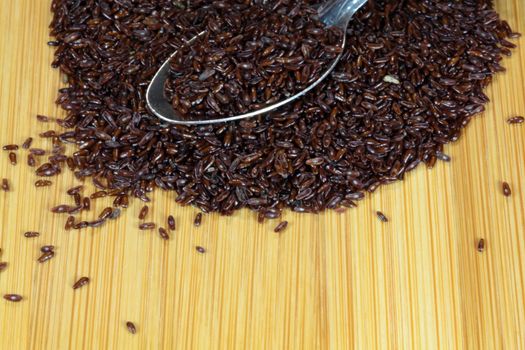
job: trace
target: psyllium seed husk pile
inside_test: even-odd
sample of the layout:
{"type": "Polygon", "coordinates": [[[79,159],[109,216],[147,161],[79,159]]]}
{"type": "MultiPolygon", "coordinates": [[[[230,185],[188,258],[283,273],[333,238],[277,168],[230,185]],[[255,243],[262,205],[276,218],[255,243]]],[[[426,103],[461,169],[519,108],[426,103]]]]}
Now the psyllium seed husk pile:
{"type": "MultiPolygon", "coordinates": [[[[437,159],[449,160],[443,152],[443,145],[457,140],[462,130],[475,115],[483,111],[488,99],[483,92],[495,73],[505,70],[499,63],[503,56],[510,55],[513,44],[506,39],[519,36],[493,11],[492,1],[476,0],[371,1],[353,19],[346,34],[347,43],[340,63],[330,77],[302,99],[271,114],[231,123],[194,127],[165,124],[147,111],[144,97],[146,87],[163,61],[197,33],[215,28],[219,9],[252,6],[249,2],[221,1],[195,1],[180,3],[172,0],[111,2],[100,0],[71,1],[52,0],[51,34],[57,39],[48,44],[56,47],[53,65],[68,76],[68,87],[60,90],[57,102],[67,111],[67,118],[58,121],[59,127],[40,136],[53,138],[52,159],[38,168],[37,175],[56,176],[67,165],[79,179],[90,178],[104,194],[114,196],[116,207],[127,206],[129,196],[149,201],[148,194],[155,188],[175,191],[178,204],[198,206],[203,211],[227,214],[244,207],[259,211],[259,219],[279,217],[281,210],[287,207],[298,212],[314,212],[352,206],[379,185],[402,179],[405,173],[422,163],[432,168],[437,159]],[[64,156],[62,143],[74,144],[74,155],[64,156]]],[[[296,73],[306,53],[325,51],[332,44],[315,37],[313,29],[306,49],[290,49],[290,43],[273,41],[262,32],[240,52],[220,49],[221,59],[227,60],[232,85],[249,70],[257,70],[257,87],[276,90],[276,80],[299,85],[305,81],[304,72],[296,73]],[[254,62],[262,62],[260,46],[273,44],[276,51],[270,73],[261,64],[248,67],[238,59],[238,55],[258,55],[254,62]]],[[[219,94],[227,97],[233,106],[248,106],[252,101],[216,81],[213,92],[206,90],[206,98],[219,94]]],[[[297,11],[298,2],[271,1],[262,5],[283,16],[297,11]]],[[[88,209],[90,198],[80,198],[66,211],[73,213],[88,209]]],[[[211,78],[210,64],[194,65],[192,73],[211,78]]],[[[70,224],[74,227],[99,226],[103,220],[70,224]]],[[[143,223],[143,229],[154,229],[155,224],[143,223]]],[[[288,22],[278,22],[284,32],[288,22]]]]}

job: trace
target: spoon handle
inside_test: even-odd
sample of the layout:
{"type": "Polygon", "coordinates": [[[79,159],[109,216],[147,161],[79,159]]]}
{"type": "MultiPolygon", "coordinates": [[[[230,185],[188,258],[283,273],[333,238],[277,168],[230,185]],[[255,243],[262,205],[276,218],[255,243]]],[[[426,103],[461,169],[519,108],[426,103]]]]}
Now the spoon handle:
{"type": "Polygon", "coordinates": [[[318,10],[320,20],[328,26],[333,26],[338,27],[345,30],[349,22],[352,17],[368,0],[329,0],[320,6],[318,10]]]}

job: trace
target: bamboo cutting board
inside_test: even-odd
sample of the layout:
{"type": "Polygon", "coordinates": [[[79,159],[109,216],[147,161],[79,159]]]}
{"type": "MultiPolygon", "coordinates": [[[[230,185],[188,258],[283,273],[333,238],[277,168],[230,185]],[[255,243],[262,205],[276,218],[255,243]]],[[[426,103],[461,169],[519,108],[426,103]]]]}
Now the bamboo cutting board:
{"type": "MultiPolygon", "coordinates": [[[[119,220],[96,230],[64,231],[65,217],[50,214],[48,208],[66,200],[65,190],[76,183],[69,172],[55,180],[52,187],[35,189],[36,177],[25,164],[25,152],[19,151],[19,165],[10,166],[5,151],[0,154],[0,178],[9,178],[12,189],[9,193],[0,192],[0,247],[5,251],[0,259],[10,264],[0,275],[0,294],[19,293],[26,298],[20,303],[0,302],[0,349],[150,349],[159,348],[198,349],[378,349],[525,349],[525,125],[511,126],[504,121],[510,116],[525,115],[525,39],[521,38],[512,58],[503,61],[509,73],[497,76],[487,93],[492,100],[485,113],[471,123],[460,140],[444,149],[453,157],[450,163],[439,162],[432,171],[420,166],[403,181],[381,188],[355,208],[342,214],[331,212],[315,215],[284,213],[290,227],[279,235],[274,233],[275,221],[258,224],[254,213],[245,210],[230,217],[206,215],[200,228],[192,226],[196,209],[176,206],[173,193],[155,192],[150,218],[164,224],[169,213],[175,216],[178,228],[169,242],[162,241],[156,233],[139,232],[137,215],[142,203],[134,202],[119,220]],[[45,264],[36,263],[40,246],[45,244],[55,244],[57,256],[45,264]],[[90,285],[73,292],[72,285],[81,276],[91,277],[90,285]],[[501,181],[509,181],[514,194],[508,199],[501,194],[501,181]],[[30,229],[42,232],[40,238],[26,239],[22,234],[30,229]],[[124,322],[133,321],[137,327],[137,335],[129,334],[124,322]],[[478,238],[486,239],[486,251],[480,254],[476,249],[478,238]],[[391,220],[382,224],[374,214],[381,209],[391,220]],[[207,249],[206,255],[195,252],[197,244],[207,249]]],[[[0,11],[0,144],[22,143],[25,139],[55,126],[35,122],[36,113],[64,116],[54,104],[57,88],[61,86],[60,74],[49,67],[54,50],[47,48],[50,0],[3,0],[0,11]]],[[[498,10],[516,31],[525,32],[525,8],[521,0],[496,0],[498,10]]],[[[92,217],[111,202],[98,199],[92,217]]],[[[50,146],[37,138],[35,145],[50,146]]]]}

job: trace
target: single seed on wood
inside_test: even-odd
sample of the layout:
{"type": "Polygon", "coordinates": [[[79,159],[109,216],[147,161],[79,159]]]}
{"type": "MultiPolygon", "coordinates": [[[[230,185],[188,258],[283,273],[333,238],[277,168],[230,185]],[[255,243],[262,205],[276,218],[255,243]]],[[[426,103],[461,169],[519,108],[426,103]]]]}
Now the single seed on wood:
{"type": "Polygon", "coordinates": [[[27,231],[29,232],[25,232],[24,235],[27,238],[32,238],[37,237],[41,234],[39,232],[31,231],[27,231]]]}
{"type": "Polygon", "coordinates": [[[196,246],[196,250],[200,253],[204,254],[206,251],[206,249],[200,246],[196,246]]]}
{"type": "Polygon", "coordinates": [[[194,226],[199,227],[201,225],[202,219],[202,213],[198,213],[195,218],[194,221],[194,226]]]}
{"type": "Polygon", "coordinates": [[[7,151],[11,151],[18,150],[18,145],[14,144],[8,144],[10,145],[5,145],[3,146],[3,150],[7,151]]]}
{"type": "Polygon", "coordinates": [[[174,217],[171,215],[169,215],[167,220],[168,224],[168,228],[173,231],[174,230],[176,229],[176,226],[174,217]]]}
{"type": "Polygon", "coordinates": [[[7,268],[8,264],[7,262],[0,262],[0,272],[4,271],[7,268]]]}
{"type": "Polygon", "coordinates": [[[83,186],[81,185],[74,187],[67,190],[67,194],[70,195],[80,194],[79,193],[81,190],[82,192],[83,186]]]}
{"type": "Polygon", "coordinates": [[[507,123],[512,124],[520,124],[525,122],[525,118],[521,116],[516,116],[518,117],[512,117],[507,119],[507,123]]]}
{"type": "Polygon", "coordinates": [[[85,228],[89,226],[89,223],[86,221],[81,221],[79,222],[74,224],[73,227],[75,229],[81,229],[85,228]]]}
{"type": "Polygon", "coordinates": [[[377,211],[376,214],[380,221],[381,220],[383,222],[387,222],[389,221],[387,217],[380,211],[377,211]]]}
{"type": "Polygon", "coordinates": [[[128,321],[127,323],[126,321],[126,326],[128,331],[132,334],[136,334],[136,327],[133,322],[128,321]]]}
{"type": "Polygon", "coordinates": [[[485,248],[485,241],[482,237],[478,242],[477,249],[480,252],[484,252],[485,248]]]}
{"type": "Polygon", "coordinates": [[[161,236],[161,238],[165,240],[169,240],[169,235],[166,230],[166,229],[162,228],[164,227],[159,227],[158,231],[160,236],[161,236]]]}
{"type": "Polygon", "coordinates": [[[110,217],[113,212],[113,208],[109,207],[107,207],[100,213],[99,218],[100,219],[105,219],[110,217]]]}
{"type": "Polygon", "coordinates": [[[283,221],[281,222],[275,227],[274,232],[278,233],[281,232],[286,229],[287,225],[288,225],[288,221],[283,221]]]}
{"type": "Polygon", "coordinates": [[[40,249],[40,250],[42,253],[46,253],[49,252],[54,251],[55,247],[52,245],[45,245],[47,246],[42,246],[40,249]]]}
{"type": "Polygon", "coordinates": [[[33,155],[31,154],[30,153],[27,157],[27,165],[31,167],[37,166],[36,165],[36,161],[33,155]]]}
{"type": "Polygon", "coordinates": [[[90,199],[88,197],[84,197],[83,201],[82,202],[83,210],[88,210],[86,211],[90,210],[90,199]]]}
{"type": "Polygon", "coordinates": [[[147,216],[149,209],[149,207],[147,206],[143,206],[139,213],[139,217],[138,215],[139,220],[143,220],[147,216]]]}
{"type": "Polygon", "coordinates": [[[19,302],[24,298],[20,295],[16,294],[6,294],[2,297],[6,300],[12,302],[19,302]]]}
{"type": "Polygon", "coordinates": [[[10,162],[12,165],[16,165],[17,163],[17,158],[15,153],[11,152],[9,154],[9,158],[10,162]]]}
{"type": "Polygon", "coordinates": [[[147,230],[154,229],[156,226],[156,224],[152,222],[147,222],[149,223],[143,223],[139,225],[139,229],[142,230],[147,230]]]}
{"type": "Polygon", "coordinates": [[[1,186],[2,190],[6,192],[9,191],[10,188],[9,183],[7,179],[3,178],[2,181],[1,186]]]}
{"type": "Polygon", "coordinates": [[[42,149],[38,148],[33,148],[29,149],[30,154],[33,155],[38,156],[42,156],[46,154],[46,151],[42,149]]]}
{"type": "Polygon", "coordinates": [[[32,137],[28,137],[24,142],[22,145],[22,148],[25,149],[29,149],[32,143],[33,139],[32,137]]]}
{"type": "Polygon", "coordinates": [[[97,191],[90,195],[90,199],[102,198],[103,197],[107,196],[107,192],[105,191],[97,191]]]}
{"type": "Polygon", "coordinates": [[[49,122],[51,118],[47,116],[41,115],[37,115],[36,117],[38,121],[43,122],[49,122]]]}
{"type": "Polygon", "coordinates": [[[510,185],[506,182],[502,182],[502,189],[504,196],[508,197],[510,196],[512,192],[511,191],[510,185]]]}
{"type": "Polygon", "coordinates": [[[81,277],[78,281],[74,283],[73,288],[75,290],[82,287],[86,285],[90,282],[90,279],[87,277],[81,277]]]}
{"type": "Polygon", "coordinates": [[[54,257],[55,254],[54,251],[51,251],[44,253],[38,258],[38,262],[41,263],[43,263],[49,260],[54,257]]]}
{"type": "Polygon", "coordinates": [[[66,230],[70,230],[73,226],[75,223],[75,217],[70,215],[66,221],[64,229],[66,230]]]}
{"type": "Polygon", "coordinates": [[[52,182],[48,180],[37,180],[35,183],[35,187],[44,187],[51,186],[52,184],[52,182]]]}

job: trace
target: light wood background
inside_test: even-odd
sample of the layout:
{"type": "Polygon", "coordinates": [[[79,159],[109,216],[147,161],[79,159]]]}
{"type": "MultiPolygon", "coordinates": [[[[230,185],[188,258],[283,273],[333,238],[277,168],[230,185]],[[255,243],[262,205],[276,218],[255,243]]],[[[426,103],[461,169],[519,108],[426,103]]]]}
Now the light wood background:
{"type": "MultiPolygon", "coordinates": [[[[9,166],[5,150],[0,152],[0,177],[7,177],[13,185],[10,193],[0,192],[0,246],[4,251],[0,260],[9,262],[9,268],[0,274],[0,293],[21,293],[25,299],[20,303],[9,303],[0,298],[0,349],[147,349],[162,348],[195,349],[378,349],[525,349],[525,125],[509,126],[505,121],[509,116],[525,114],[525,41],[522,37],[512,58],[503,61],[509,72],[498,76],[488,92],[492,100],[486,113],[473,121],[459,141],[445,148],[454,160],[450,163],[439,162],[432,171],[419,167],[403,181],[381,188],[357,207],[342,214],[331,212],[318,215],[284,214],[290,225],[281,235],[273,233],[275,221],[257,225],[254,212],[243,211],[231,217],[206,215],[200,228],[191,226],[196,209],[176,206],[173,193],[155,193],[152,218],[164,223],[169,212],[176,216],[178,229],[168,243],[160,240],[157,234],[139,231],[137,215],[142,203],[135,202],[119,221],[95,230],[63,231],[65,217],[50,214],[47,208],[66,200],[64,190],[75,183],[70,173],[57,179],[51,188],[34,189],[35,176],[25,165],[26,152],[18,151],[22,164],[9,166]],[[40,245],[56,244],[56,258],[44,264],[36,263],[40,245]],[[82,275],[93,279],[88,286],[73,292],[71,285],[82,275]],[[500,194],[503,179],[510,183],[514,194],[509,199],[500,194]],[[21,235],[28,230],[41,230],[41,237],[28,240],[21,235]],[[475,245],[482,236],[487,242],[486,253],[478,253],[475,245]],[[127,320],[135,322],[139,333],[132,335],[124,327],[127,320]],[[381,209],[391,220],[381,224],[374,213],[381,209]],[[209,250],[204,256],[195,251],[196,244],[209,250]]],[[[49,67],[54,51],[48,47],[49,0],[3,0],[0,9],[0,143],[22,143],[25,138],[55,126],[35,122],[35,114],[64,115],[53,103],[62,77],[49,67]]],[[[498,11],[517,30],[525,33],[525,7],[520,0],[496,0],[498,11]]],[[[99,200],[90,215],[94,217],[109,201],[99,200]]],[[[49,146],[40,139],[34,145],[49,146]]]]}

